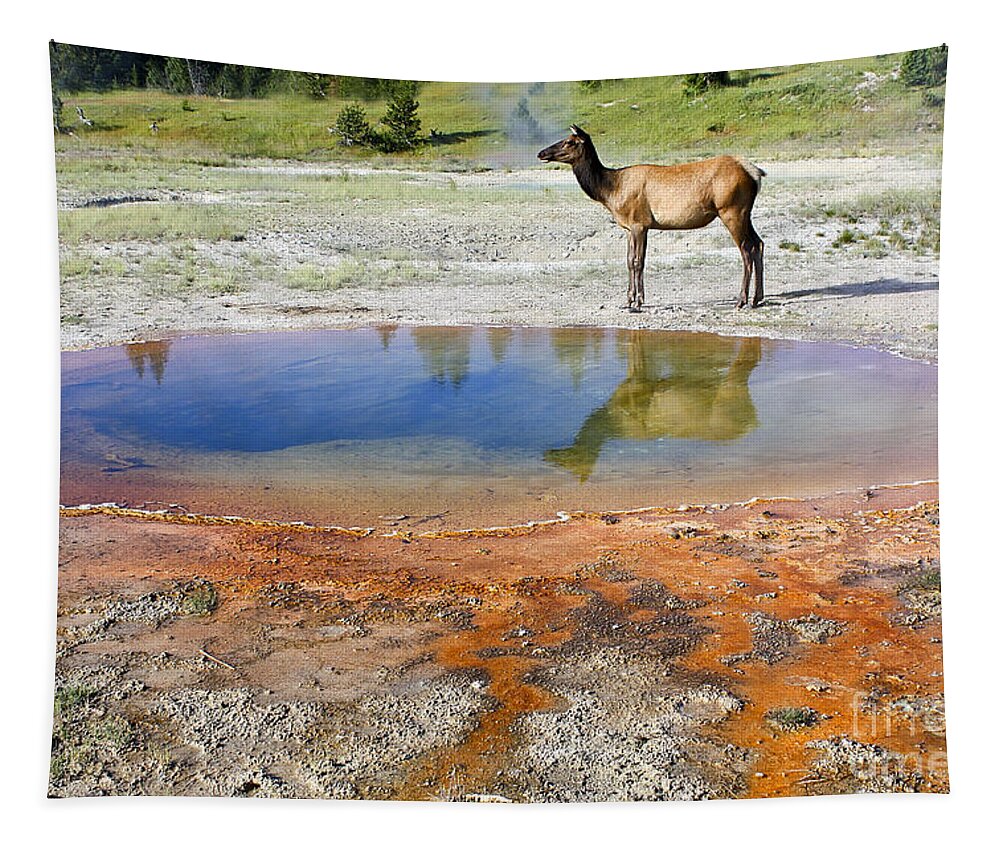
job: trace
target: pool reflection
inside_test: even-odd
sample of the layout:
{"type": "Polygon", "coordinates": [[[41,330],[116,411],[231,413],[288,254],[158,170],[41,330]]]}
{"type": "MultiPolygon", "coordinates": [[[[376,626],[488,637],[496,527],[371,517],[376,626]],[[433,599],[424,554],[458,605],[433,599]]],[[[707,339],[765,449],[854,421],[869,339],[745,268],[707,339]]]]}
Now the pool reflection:
{"type": "Polygon", "coordinates": [[[64,468],[89,481],[130,476],[141,459],[160,476],[223,467],[255,481],[266,468],[275,477],[289,463],[287,478],[313,477],[330,485],[364,475],[389,490],[394,476],[439,483],[467,477],[495,489],[561,487],[581,493],[601,487],[631,489],[649,485],[695,492],[705,481],[733,481],[736,492],[752,479],[767,479],[769,492],[818,476],[835,484],[901,480],[934,474],[936,369],[879,352],[833,345],[727,337],[702,333],[590,328],[432,327],[384,326],[358,329],[187,337],[63,354],[62,427],[64,468]]]}
{"type": "Polygon", "coordinates": [[[589,478],[605,443],[615,439],[643,441],[671,438],[717,441],[729,441],[743,436],[758,426],[757,414],[748,385],[750,375],[761,359],[761,340],[757,338],[728,338],[705,335],[690,336],[652,335],[643,332],[627,331],[618,333],[618,353],[627,362],[627,376],[604,404],[597,408],[585,419],[571,446],[546,450],[544,459],[571,472],[583,483],[589,478]]]}
{"type": "Polygon", "coordinates": [[[144,377],[146,370],[147,362],[157,384],[162,384],[170,347],[170,340],[124,344],[125,353],[140,379],[144,377]]]}

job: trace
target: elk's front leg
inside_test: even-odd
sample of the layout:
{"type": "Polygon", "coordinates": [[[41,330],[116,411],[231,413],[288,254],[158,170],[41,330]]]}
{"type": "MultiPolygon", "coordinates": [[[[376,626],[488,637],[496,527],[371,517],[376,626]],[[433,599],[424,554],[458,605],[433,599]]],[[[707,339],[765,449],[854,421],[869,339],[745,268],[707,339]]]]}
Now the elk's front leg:
{"type": "Polygon", "coordinates": [[[635,260],[636,250],[636,241],[634,231],[629,230],[628,235],[628,241],[627,264],[629,276],[629,282],[627,294],[627,307],[630,312],[638,312],[638,306],[636,305],[637,293],[637,280],[635,260]]]}
{"type": "Polygon", "coordinates": [[[644,300],[644,269],[648,232],[648,228],[638,228],[633,231],[633,237],[635,244],[632,261],[635,268],[636,285],[635,283],[636,292],[635,305],[637,310],[642,307],[644,300]]]}

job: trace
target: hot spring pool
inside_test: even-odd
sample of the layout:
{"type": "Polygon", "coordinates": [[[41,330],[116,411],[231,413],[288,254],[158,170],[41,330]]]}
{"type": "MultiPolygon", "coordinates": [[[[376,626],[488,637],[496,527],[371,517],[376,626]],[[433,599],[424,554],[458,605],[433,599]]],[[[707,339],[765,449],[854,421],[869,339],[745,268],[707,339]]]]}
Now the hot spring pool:
{"type": "Polygon", "coordinates": [[[673,332],[583,328],[389,327],[342,330],[187,337],[62,354],[62,504],[113,502],[157,509],[173,504],[195,512],[354,525],[377,525],[383,517],[459,525],[515,522],[578,509],[608,510],[651,505],[730,501],[761,495],[808,496],[864,486],[936,478],[937,368],[872,350],[835,345],[673,332]]]}

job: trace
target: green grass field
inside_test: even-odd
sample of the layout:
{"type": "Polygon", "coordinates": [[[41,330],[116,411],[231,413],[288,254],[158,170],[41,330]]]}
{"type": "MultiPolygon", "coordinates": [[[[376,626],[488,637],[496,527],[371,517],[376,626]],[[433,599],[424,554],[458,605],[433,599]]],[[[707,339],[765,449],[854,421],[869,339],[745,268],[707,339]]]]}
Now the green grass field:
{"type": "MultiPolygon", "coordinates": [[[[423,83],[418,94],[423,135],[439,134],[408,154],[387,156],[359,147],[343,147],[328,130],[347,101],[286,94],[260,99],[225,100],[220,98],[175,95],[153,90],[64,93],[64,120],[74,134],[56,136],[59,154],[82,153],[95,178],[114,183],[116,168],[141,168],[143,161],[166,159],[199,165],[226,165],[243,158],[404,163],[410,167],[465,169],[502,163],[511,143],[508,132],[513,111],[523,97],[547,141],[556,141],[571,121],[588,128],[609,165],[641,159],[666,162],[729,151],[779,160],[813,156],[865,156],[890,153],[940,155],[943,118],[943,90],[909,89],[894,76],[902,54],[833,62],[732,72],[732,84],[695,97],[686,93],[681,76],[598,81],[587,88],[578,83],[508,84],[423,83]],[[82,106],[95,125],[90,128],[73,120],[75,106],[82,106]],[[155,119],[160,129],[154,136],[149,127],[155,119]],[[112,153],[116,158],[101,162],[99,156],[112,153]],[[130,157],[131,167],[117,158],[130,157]]],[[[373,124],[384,113],[384,102],[364,103],[373,124]]],[[[522,147],[537,146],[537,140],[527,140],[522,147]]]]}

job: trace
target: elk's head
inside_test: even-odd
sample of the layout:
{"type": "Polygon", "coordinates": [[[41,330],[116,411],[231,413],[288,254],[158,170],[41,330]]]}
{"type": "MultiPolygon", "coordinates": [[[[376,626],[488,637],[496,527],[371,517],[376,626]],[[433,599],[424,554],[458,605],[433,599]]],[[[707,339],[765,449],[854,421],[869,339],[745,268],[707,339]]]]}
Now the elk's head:
{"type": "Polygon", "coordinates": [[[590,138],[588,134],[576,125],[571,125],[571,134],[566,138],[544,149],[537,154],[538,158],[545,162],[560,162],[573,165],[584,157],[590,138]]]}

